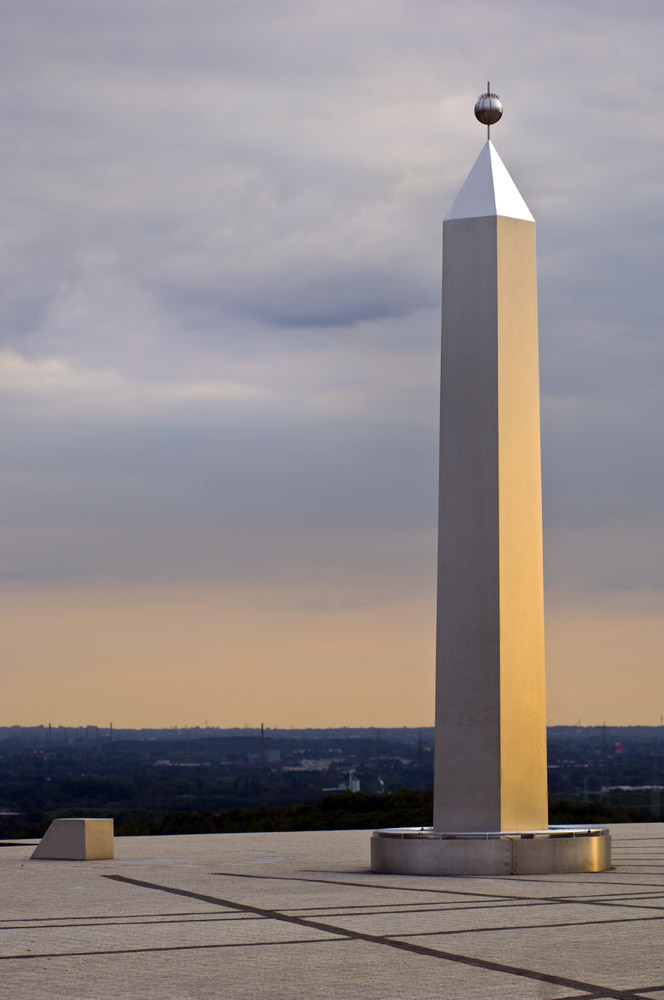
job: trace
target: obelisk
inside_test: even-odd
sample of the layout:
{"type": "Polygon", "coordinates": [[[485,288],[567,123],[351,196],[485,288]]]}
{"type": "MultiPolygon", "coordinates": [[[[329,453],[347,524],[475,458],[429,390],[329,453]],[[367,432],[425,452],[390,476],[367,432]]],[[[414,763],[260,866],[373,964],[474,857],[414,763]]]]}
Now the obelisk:
{"type": "Polygon", "coordinates": [[[443,265],[435,755],[434,828],[454,831],[546,829],[548,822],[547,794],[540,423],[535,221],[489,138],[443,223],[443,265]]]}
{"type": "Polygon", "coordinates": [[[487,141],[443,222],[443,263],[435,747],[433,827],[377,830],[372,837],[372,871],[406,874],[510,874],[602,871],[610,866],[610,838],[605,827],[548,827],[546,740],[540,422],[535,221],[490,140],[490,127],[502,117],[502,105],[488,85],[474,108],[477,119],[488,127],[487,141]]]}

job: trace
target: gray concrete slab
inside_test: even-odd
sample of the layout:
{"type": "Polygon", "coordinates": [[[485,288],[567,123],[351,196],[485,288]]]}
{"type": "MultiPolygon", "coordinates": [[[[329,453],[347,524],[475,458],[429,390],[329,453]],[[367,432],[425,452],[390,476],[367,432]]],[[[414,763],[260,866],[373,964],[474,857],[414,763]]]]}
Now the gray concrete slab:
{"type": "Polygon", "coordinates": [[[207,998],[276,1000],[305,997],[314,1000],[402,1000],[528,998],[540,1000],[664,998],[664,824],[613,826],[615,868],[597,875],[472,878],[385,876],[369,872],[369,832],[361,831],[116,839],[115,861],[79,862],[29,860],[34,845],[0,847],[0,997],[108,1000],[195,1000],[207,998]]]}

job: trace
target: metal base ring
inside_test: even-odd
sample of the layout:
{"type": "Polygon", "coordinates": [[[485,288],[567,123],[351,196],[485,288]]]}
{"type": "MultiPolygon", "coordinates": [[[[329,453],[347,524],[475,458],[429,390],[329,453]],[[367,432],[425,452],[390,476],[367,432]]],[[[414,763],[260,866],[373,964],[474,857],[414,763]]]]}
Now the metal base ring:
{"type": "Polygon", "coordinates": [[[611,837],[607,827],[589,826],[551,826],[544,830],[446,833],[429,828],[395,828],[374,831],[371,843],[371,870],[378,873],[424,875],[455,875],[459,876],[599,872],[611,868],[611,837]]]}

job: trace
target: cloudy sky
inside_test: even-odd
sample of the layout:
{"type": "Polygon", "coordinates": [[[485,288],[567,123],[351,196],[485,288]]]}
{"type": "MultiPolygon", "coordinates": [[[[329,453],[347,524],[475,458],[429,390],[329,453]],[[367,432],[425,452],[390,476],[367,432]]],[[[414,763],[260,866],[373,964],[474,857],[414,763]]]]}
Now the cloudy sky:
{"type": "Polygon", "coordinates": [[[664,126],[660,109],[664,12],[660,0],[469,1],[388,0],[4,0],[0,66],[2,89],[0,347],[1,724],[232,725],[427,725],[433,722],[433,685],[441,220],[485,141],[471,109],[488,76],[506,108],[493,140],[538,221],[547,643],[550,723],[657,724],[664,711],[664,538],[662,277],[664,126]]]}

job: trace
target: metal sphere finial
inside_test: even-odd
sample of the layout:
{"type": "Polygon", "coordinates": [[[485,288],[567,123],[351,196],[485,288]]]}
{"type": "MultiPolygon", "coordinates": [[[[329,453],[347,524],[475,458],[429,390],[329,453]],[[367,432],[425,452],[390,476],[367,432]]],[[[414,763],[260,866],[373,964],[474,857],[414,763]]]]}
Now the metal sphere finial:
{"type": "Polygon", "coordinates": [[[487,137],[490,138],[490,126],[497,123],[502,116],[503,112],[502,104],[499,99],[499,95],[490,91],[490,82],[487,82],[487,91],[479,96],[474,109],[475,116],[480,123],[487,126],[487,137]]]}

